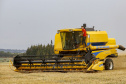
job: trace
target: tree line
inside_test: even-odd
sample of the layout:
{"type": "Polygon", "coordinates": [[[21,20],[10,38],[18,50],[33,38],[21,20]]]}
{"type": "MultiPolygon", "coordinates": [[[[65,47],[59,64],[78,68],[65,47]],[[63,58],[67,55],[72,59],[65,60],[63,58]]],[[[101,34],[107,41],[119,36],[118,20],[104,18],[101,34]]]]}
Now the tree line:
{"type": "Polygon", "coordinates": [[[53,55],[54,53],[54,46],[52,44],[52,39],[50,45],[49,43],[46,45],[39,44],[37,45],[32,45],[32,46],[27,48],[26,53],[14,53],[8,52],[0,51],[0,57],[12,57],[18,55],[27,55],[32,56],[30,55],[34,56],[33,55],[37,56],[48,55],[53,55]]]}
{"type": "Polygon", "coordinates": [[[36,45],[32,45],[31,47],[27,47],[29,48],[26,50],[26,55],[34,55],[38,56],[45,55],[50,55],[54,54],[54,46],[52,45],[52,41],[51,39],[51,44],[43,45],[42,44],[36,45]]]}
{"type": "Polygon", "coordinates": [[[0,57],[12,57],[18,55],[23,55],[23,53],[18,54],[20,53],[14,53],[8,52],[0,51],[0,57]]]}

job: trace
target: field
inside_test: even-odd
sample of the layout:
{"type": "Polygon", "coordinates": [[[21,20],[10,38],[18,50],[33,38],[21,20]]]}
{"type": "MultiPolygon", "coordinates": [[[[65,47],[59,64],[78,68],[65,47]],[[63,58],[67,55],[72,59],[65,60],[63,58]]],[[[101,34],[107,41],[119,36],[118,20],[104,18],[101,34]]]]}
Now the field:
{"type": "MultiPolygon", "coordinates": [[[[113,59],[114,63],[114,68],[115,66],[114,70],[107,71],[107,70],[97,72],[93,73],[79,72],[69,72],[65,73],[61,72],[34,72],[30,73],[26,72],[28,73],[16,72],[12,70],[15,68],[11,67],[10,69],[9,64],[9,62],[0,62],[0,84],[41,84],[39,83],[44,84],[78,84],[76,83],[81,84],[100,84],[98,83],[103,84],[126,84],[126,55],[119,55],[119,57],[113,59]]],[[[10,57],[9,59],[11,59],[10,57]]]]}

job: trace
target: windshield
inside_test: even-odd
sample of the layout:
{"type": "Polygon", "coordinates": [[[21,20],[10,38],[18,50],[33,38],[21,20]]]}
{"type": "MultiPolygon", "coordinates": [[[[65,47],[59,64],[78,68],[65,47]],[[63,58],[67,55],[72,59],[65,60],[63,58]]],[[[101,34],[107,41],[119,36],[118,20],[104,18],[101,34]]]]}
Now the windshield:
{"type": "Polygon", "coordinates": [[[81,37],[79,36],[83,33],[80,31],[79,32],[77,31],[73,32],[62,32],[60,33],[61,37],[62,45],[63,49],[68,49],[66,50],[72,49],[76,49],[78,46],[79,48],[79,46],[81,42],[81,37]]]}

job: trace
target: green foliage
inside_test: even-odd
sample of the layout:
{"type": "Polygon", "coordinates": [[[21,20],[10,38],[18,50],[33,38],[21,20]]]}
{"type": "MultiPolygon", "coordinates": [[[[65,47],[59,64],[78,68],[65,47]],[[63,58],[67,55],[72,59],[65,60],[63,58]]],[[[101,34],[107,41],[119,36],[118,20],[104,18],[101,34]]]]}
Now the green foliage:
{"type": "Polygon", "coordinates": [[[0,51],[0,57],[12,57],[18,55],[23,55],[23,53],[17,54],[19,53],[12,53],[8,52],[0,51]]]}
{"type": "Polygon", "coordinates": [[[52,42],[51,40],[51,44],[43,45],[42,44],[38,45],[33,45],[27,49],[26,54],[27,55],[34,55],[38,56],[45,55],[50,55],[54,54],[54,45],[53,47],[52,42]]]}
{"type": "Polygon", "coordinates": [[[54,54],[54,46],[51,44],[53,44],[51,39],[51,43],[46,45],[41,45],[43,44],[37,45],[33,45],[30,47],[28,47],[28,50],[27,48],[26,53],[12,53],[8,52],[0,51],[0,57],[12,57],[18,55],[22,55],[20,56],[25,55],[34,55],[39,56],[46,55],[50,55],[54,54]]]}

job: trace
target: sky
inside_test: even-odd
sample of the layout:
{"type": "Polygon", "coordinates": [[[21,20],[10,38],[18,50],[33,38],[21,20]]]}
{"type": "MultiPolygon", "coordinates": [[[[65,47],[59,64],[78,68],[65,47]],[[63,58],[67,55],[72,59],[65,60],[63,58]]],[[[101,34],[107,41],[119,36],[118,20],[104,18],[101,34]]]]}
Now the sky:
{"type": "Polygon", "coordinates": [[[95,26],[95,30],[100,30],[107,31],[109,39],[110,38],[115,38],[117,43],[117,44],[122,45],[126,47],[126,43],[125,45],[126,39],[126,11],[126,0],[0,0],[0,48],[7,49],[26,49],[32,45],[45,44],[45,45],[51,42],[52,39],[54,44],[54,41],[55,35],[58,29],[71,28],[80,28],[83,23],[86,23],[88,28],[89,27],[95,26]]]}

